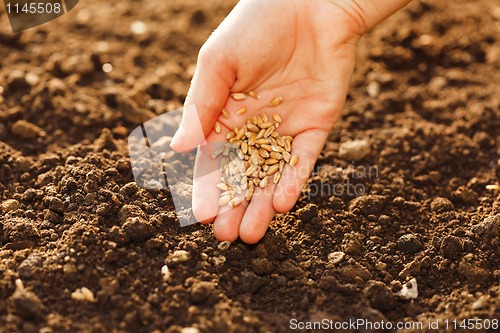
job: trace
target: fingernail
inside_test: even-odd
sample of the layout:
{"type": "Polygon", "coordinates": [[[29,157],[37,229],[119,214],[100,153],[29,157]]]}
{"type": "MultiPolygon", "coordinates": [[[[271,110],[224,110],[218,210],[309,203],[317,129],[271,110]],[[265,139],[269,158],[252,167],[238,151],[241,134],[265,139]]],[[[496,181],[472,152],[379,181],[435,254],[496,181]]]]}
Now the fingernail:
{"type": "Polygon", "coordinates": [[[184,142],[186,132],[185,128],[181,125],[178,129],[174,135],[170,144],[170,147],[174,150],[178,150],[175,148],[179,148],[179,147],[183,140],[184,142]]]}

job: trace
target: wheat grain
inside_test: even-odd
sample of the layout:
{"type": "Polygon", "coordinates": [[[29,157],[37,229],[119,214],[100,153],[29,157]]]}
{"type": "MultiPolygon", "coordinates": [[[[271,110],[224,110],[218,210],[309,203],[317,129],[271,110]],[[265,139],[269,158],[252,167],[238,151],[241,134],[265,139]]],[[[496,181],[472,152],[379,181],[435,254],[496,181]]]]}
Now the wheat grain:
{"type": "Polygon", "coordinates": [[[282,103],[283,100],[282,97],[277,97],[273,98],[269,104],[269,106],[274,107],[282,103]]]}
{"type": "Polygon", "coordinates": [[[230,95],[234,100],[238,101],[245,100],[247,96],[246,95],[245,93],[233,93],[230,95]]]}

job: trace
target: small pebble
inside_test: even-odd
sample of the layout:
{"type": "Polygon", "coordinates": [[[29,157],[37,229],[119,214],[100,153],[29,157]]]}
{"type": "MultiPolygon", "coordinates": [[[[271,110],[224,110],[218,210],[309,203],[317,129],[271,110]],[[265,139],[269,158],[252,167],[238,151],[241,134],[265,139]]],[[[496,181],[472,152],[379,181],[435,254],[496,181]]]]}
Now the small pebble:
{"type": "Polygon", "coordinates": [[[75,74],[84,75],[92,73],[94,69],[94,64],[91,58],[88,54],[81,54],[77,55],[71,56],[64,60],[61,65],[61,69],[64,73],[69,74],[75,74]]]}
{"type": "Polygon", "coordinates": [[[89,289],[85,287],[83,287],[81,288],[81,292],[83,295],[85,300],[89,302],[94,302],[95,300],[93,292],[89,289]]]}
{"type": "Polygon", "coordinates": [[[200,333],[200,330],[198,328],[194,327],[185,327],[181,329],[181,333],[200,333]]]}
{"type": "Polygon", "coordinates": [[[113,69],[113,68],[112,64],[108,63],[106,63],[102,65],[102,71],[105,73],[110,73],[113,69]]]}
{"type": "Polygon", "coordinates": [[[224,241],[218,244],[218,249],[222,251],[224,251],[228,250],[231,244],[232,243],[228,241],[224,241]]]}
{"type": "Polygon", "coordinates": [[[336,251],[338,252],[333,252],[328,254],[328,261],[333,264],[335,265],[340,263],[344,260],[345,256],[345,254],[344,252],[336,251]]]}
{"type": "Polygon", "coordinates": [[[130,28],[131,32],[135,35],[139,35],[144,34],[147,30],[147,26],[144,22],[140,21],[134,21],[130,26],[130,28]]]}
{"type": "Polygon", "coordinates": [[[184,250],[177,250],[170,256],[170,260],[173,262],[185,262],[189,260],[190,258],[190,253],[184,250]]]}
{"type": "Polygon", "coordinates": [[[409,254],[412,254],[417,252],[423,249],[423,245],[417,235],[413,234],[405,234],[398,239],[397,243],[398,249],[402,252],[409,254]]]}
{"type": "Polygon", "coordinates": [[[357,162],[363,159],[369,155],[371,151],[371,148],[368,140],[350,140],[352,141],[347,141],[341,144],[339,148],[339,157],[344,160],[357,162]]]}
{"type": "Polygon", "coordinates": [[[489,298],[487,295],[483,295],[477,299],[472,305],[472,309],[477,310],[483,309],[487,307],[489,298]]]}
{"type": "Polygon", "coordinates": [[[396,295],[400,297],[401,299],[406,300],[416,299],[418,296],[418,288],[417,281],[414,277],[412,279],[403,285],[401,290],[396,293],[396,295]]]}
{"type": "Polygon", "coordinates": [[[434,76],[430,81],[428,85],[429,88],[434,91],[439,91],[447,85],[447,79],[441,76],[434,76]]]}
{"type": "Polygon", "coordinates": [[[226,261],[226,257],[222,255],[218,255],[220,256],[215,256],[211,258],[211,262],[212,262],[214,266],[219,266],[225,263],[226,261]]]}
{"type": "Polygon", "coordinates": [[[93,292],[89,289],[85,287],[83,287],[75,290],[71,295],[72,299],[80,301],[95,302],[95,300],[93,292]]]}
{"type": "Polygon", "coordinates": [[[170,271],[167,265],[163,265],[165,266],[162,266],[161,271],[164,280],[168,280],[170,276],[170,271]]]}
{"type": "Polygon", "coordinates": [[[5,213],[18,209],[20,206],[20,204],[18,200],[12,199],[8,199],[4,201],[3,201],[0,206],[2,212],[5,213]]]}
{"type": "Polygon", "coordinates": [[[500,214],[496,214],[496,215],[489,216],[485,218],[482,222],[478,224],[473,227],[473,231],[476,235],[481,236],[496,236],[499,234],[500,230],[500,214]]]}
{"type": "Polygon", "coordinates": [[[380,92],[380,85],[378,82],[374,81],[373,81],[369,83],[367,87],[367,91],[368,95],[372,98],[375,98],[379,96],[380,92]]]}
{"type": "Polygon", "coordinates": [[[32,86],[36,86],[39,82],[40,80],[39,76],[33,73],[26,73],[25,80],[26,78],[26,82],[32,86]]]}

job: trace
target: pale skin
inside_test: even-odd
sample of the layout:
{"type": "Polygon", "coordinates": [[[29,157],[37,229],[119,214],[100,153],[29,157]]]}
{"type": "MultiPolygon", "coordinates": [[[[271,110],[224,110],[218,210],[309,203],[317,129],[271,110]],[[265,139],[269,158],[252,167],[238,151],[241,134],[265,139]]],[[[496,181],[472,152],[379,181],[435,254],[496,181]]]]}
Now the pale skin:
{"type": "MultiPolygon", "coordinates": [[[[329,132],[339,117],[347,94],[355,63],[355,47],[361,35],[409,2],[404,0],[242,0],[210,37],[200,51],[197,66],[185,105],[195,104],[207,142],[223,142],[228,131],[243,125],[249,116],[265,112],[269,115],[278,114],[284,120],[278,131],[281,135],[293,135],[292,153],[300,157],[296,167],[287,166],[279,183],[256,191],[252,200],[233,208],[219,207],[217,203],[220,191],[216,187],[221,175],[216,172],[206,177],[195,177],[193,192],[193,212],[198,221],[205,223],[213,223],[214,235],[219,241],[239,239],[253,245],[263,237],[276,212],[287,212],[294,206],[326,141],[329,132]],[[236,101],[230,98],[230,93],[256,91],[261,99],[249,98],[243,101],[236,101]],[[269,107],[268,103],[277,95],[283,98],[283,103],[276,107],[269,107]],[[223,126],[220,135],[213,130],[216,120],[223,126]],[[229,110],[231,115],[228,120],[221,115],[222,108],[229,110]],[[249,111],[238,117],[235,112],[245,106],[249,111]]],[[[191,117],[183,117],[181,128],[173,139],[172,146],[177,151],[192,149],[201,143],[198,136],[189,134],[198,126],[191,117]]],[[[198,152],[197,163],[208,163],[208,155],[198,152]]]]}

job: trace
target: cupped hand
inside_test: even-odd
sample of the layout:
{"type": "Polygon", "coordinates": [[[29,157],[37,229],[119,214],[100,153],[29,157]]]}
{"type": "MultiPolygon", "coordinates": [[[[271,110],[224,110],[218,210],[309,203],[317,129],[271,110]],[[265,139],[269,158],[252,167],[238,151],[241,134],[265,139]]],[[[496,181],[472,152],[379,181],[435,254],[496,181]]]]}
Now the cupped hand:
{"type": "MultiPolygon", "coordinates": [[[[342,5],[330,0],[242,0],[210,37],[200,51],[196,70],[185,105],[195,104],[207,143],[224,142],[226,134],[235,127],[240,128],[250,116],[264,112],[268,115],[278,114],[284,120],[277,131],[282,135],[293,136],[292,153],[300,158],[296,167],[286,166],[279,184],[272,184],[263,189],[257,189],[252,200],[232,208],[217,206],[220,190],[215,187],[222,176],[217,172],[197,177],[195,172],[193,191],[193,212],[198,221],[205,223],[214,222],[214,234],[218,240],[235,241],[239,236],[245,243],[256,243],[263,237],[276,212],[285,212],[290,210],[296,202],[331,129],[338,118],[346,96],[355,61],[355,45],[363,28],[360,20],[342,5]],[[255,91],[260,95],[260,99],[250,97],[242,101],[230,99],[230,93],[255,91]],[[283,102],[275,107],[270,107],[269,102],[276,97],[282,97],[283,102]],[[223,126],[220,134],[213,130],[216,120],[223,126]],[[236,115],[236,111],[245,106],[248,111],[243,115],[236,115]],[[220,112],[224,108],[230,112],[230,118],[224,118],[220,112]]],[[[195,119],[184,114],[180,129],[173,139],[172,146],[177,151],[189,150],[200,144],[199,138],[190,134],[197,125],[195,119]]],[[[198,151],[197,166],[208,161],[209,154],[198,151]]]]}

